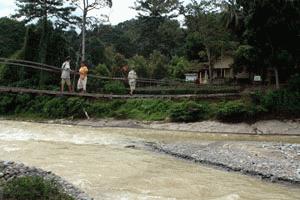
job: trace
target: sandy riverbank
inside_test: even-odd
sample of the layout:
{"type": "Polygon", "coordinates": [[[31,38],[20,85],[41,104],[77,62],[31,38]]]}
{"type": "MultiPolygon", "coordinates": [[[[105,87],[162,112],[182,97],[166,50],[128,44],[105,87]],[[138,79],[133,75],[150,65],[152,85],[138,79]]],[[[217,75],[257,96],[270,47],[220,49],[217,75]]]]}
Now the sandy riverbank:
{"type": "Polygon", "coordinates": [[[53,120],[41,121],[47,123],[76,125],[98,127],[113,127],[136,128],[141,128],[163,130],[186,131],[190,132],[209,133],[222,133],[243,134],[247,134],[286,135],[300,135],[300,120],[288,120],[284,121],[274,120],[260,121],[253,124],[242,123],[232,124],[224,123],[216,121],[207,121],[192,123],[177,123],[155,122],[147,122],[132,120],[99,119],[81,120],[63,120],[53,120]]]}

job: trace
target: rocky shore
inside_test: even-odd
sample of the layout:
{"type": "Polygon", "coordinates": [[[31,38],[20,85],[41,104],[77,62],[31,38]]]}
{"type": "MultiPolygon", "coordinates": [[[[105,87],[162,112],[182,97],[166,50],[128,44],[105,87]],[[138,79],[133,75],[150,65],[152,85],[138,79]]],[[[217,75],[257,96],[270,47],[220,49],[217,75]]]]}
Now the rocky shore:
{"type": "Polygon", "coordinates": [[[258,176],[264,179],[267,179],[273,182],[285,182],[297,184],[300,184],[300,144],[283,144],[277,143],[255,142],[198,142],[194,143],[180,143],[158,144],[151,144],[153,149],[181,158],[195,161],[196,162],[212,165],[224,168],[231,171],[241,172],[244,174],[258,176]]]}
{"type": "Polygon", "coordinates": [[[37,169],[39,168],[25,166],[24,164],[7,161],[0,161],[0,180],[5,183],[6,182],[19,177],[30,176],[38,176],[43,178],[46,180],[54,180],[56,184],[58,184],[59,188],[61,188],[63,192],[69,195],[75,199],[76,200],[93,200],[88,195],[70,183],[58,176],[48,171],[44,171],[41,169],[37,169]]]}

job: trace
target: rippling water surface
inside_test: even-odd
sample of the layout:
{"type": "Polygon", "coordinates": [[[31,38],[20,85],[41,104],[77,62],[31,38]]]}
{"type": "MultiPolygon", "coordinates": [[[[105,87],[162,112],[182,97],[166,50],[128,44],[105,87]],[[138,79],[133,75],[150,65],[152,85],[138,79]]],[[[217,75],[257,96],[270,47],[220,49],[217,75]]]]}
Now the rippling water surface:
{"type": "MultiPolygon", "coordinates": [[[[36,166],[53,172],[69,181],[87,192],[96,199],[119,200],[153,200],[157,199],[164,200],[237,200],[300,200],[300,188],[265,182],[252,177],[241,175],[237,173],[231,173],[196,164],[145,150],[142,147],[143,142],[156,141],[211,140],[271,140],[266,137],[215,135],[147,130],[112,128],[98,128],[70,126],[8,121],[0,121],[0,156],[1,160],[19,161],[31,166],[36,166]],[[134,149],[124,148],[129,145],[134,145],[141,148],[134,149]]],[[[280,137],[271,139],[277,141],[299,141],[299,138],[280,137]]]]}

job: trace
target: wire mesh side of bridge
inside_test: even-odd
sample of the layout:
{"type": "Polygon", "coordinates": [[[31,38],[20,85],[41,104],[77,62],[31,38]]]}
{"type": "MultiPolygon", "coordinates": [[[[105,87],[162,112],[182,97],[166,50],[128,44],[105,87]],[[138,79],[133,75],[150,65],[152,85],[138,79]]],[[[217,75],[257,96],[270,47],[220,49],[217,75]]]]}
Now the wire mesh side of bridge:
{"type": "MultiPolygon", "coordinates": [[[[122,94],[104,93],[104,85],[109,82],[118,82],[125,85],[128,89],[128,81],[125,76],[113,77],[101,76],[92,68],[88,76],[88,93],[64,92],[60,92],[60,80],[61,68],[59,67],[49,65],[30,61],[4,58],[0,58],[0,70],[2,70],[0,80],[0,93],[27,93],[43,95],[55,95],[76,96],[80,96],[89,98],[110,99],[147,98],[180,99],[184,98],[187,99],[198,99],[221,98],[237,98],[240,96],[238,89],[228,93],[200,94],[202,93],[187,93],[183,92],[183,94],[166,94],[166,91],[172,91],[195,88],[199,88],[200,86],[194,83],[185,82],[184,80],[161,80],[146,78],[137,78],[137,94],[131,96],[124,93],[122,94]]],[[[71,78],[74,86],[79,75],[79,73],[73,70],[71,78]]]]}

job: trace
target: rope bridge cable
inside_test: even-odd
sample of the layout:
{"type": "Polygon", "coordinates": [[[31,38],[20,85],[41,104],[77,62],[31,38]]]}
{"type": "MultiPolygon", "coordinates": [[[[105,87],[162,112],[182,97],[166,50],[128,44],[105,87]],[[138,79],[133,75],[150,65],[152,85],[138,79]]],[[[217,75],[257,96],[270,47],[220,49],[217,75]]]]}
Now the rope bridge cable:
{"type": "MultiPolygon", "coordinates": [[[[61,68],[45,64],[35,62],[31,61],[23,60],[12,59],[4,58],[0,57],[0,64],[14,65],[16,66],[25,67],[42,70],[50,72],[60,73],[61,72],[61,68]]],[[[180,81],[164,81],[155,79],[139,78],[138,77],[137,82],[144,83],[166,84],[174,83],[178,83],[180,81]]],[[[126,78],[118,77],[107,77],[103,76],[95,75],[90,74],[89,77],[106,80],[117,80],[124,81],[128,80],[126,78]]],[[[71,72],[74,73],[77,75],[79,75],[79,73],[77,72],[71,72]]],[[[183,83],[187,84],[186,82],[183,83]]]]}
{"type": "Polygon", "coordinates": [[[59,73],[58,71],[51,69],[43,68],[36,66],[24,64],[19,63],[5,62],[0,60],[0,64],[11,65],[22,67],[26,67],[36,69],[38,69],[50,72],[59,73]]]}
{"type": "MultiPolygon", "coordinates": [[[[12,65],[22,67],[27,67],[29,68],[41,70],[51,72],[57,73],[61,73],[61,69],[59,68],[54,68],[56,69],[51,68],[47,68],[31,65],[25,64],[14,62],[9,62],[1,61],[1,58],[0,60],[0,64],[12,65]]],[[[128,80],[126,78],[116,77],[107,77],[103,76],[95,75],[90,74],[89,77],[105,80],[115,80],[124,81],[128,80]]],[[[148,83],[154,83],[153,81],[142,80],[138,80],[139,82],[148,83]]],[[[79,73],[77,72],[70,72],[77,75],[79,75],[79,73]]],[[[157,81],[155,83],[163,83],[157,81]]]]}

